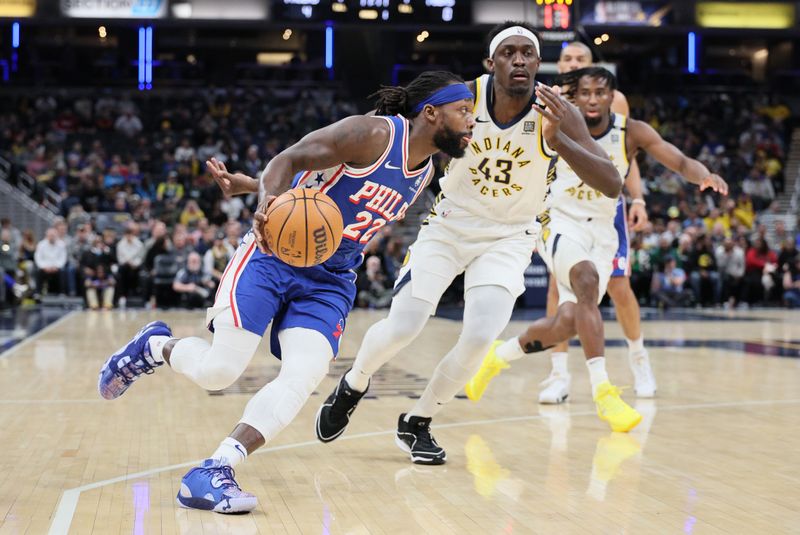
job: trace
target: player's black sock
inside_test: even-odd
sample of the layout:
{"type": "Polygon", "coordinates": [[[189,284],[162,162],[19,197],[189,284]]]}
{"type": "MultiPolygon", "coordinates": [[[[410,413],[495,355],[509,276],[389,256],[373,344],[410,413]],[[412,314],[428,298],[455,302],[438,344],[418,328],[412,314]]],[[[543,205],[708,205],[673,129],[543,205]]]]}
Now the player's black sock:
{"type": "Polygon", "coordinates": [[[539,352],[544,351],[555,346],[543,346],[541,342],[537,340],[534,341],[524,344],[523,349],[526,354],[539,352]]]}

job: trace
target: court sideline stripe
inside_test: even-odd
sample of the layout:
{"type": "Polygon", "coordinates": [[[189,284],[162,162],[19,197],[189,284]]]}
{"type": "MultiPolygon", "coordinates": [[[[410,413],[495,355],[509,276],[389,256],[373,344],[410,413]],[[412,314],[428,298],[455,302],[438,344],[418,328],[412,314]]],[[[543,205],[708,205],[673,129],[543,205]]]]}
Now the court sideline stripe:
{"type": "MultiPolygon", "coordinates": [[[[149,476],[177,469],[200,465],[202,459],[188,462],[142,471],[88,484],[63,491],[47,535],[67,535],[80,497],[82,492],[117,483],[149,476]]],[[[753,400],[732,402],[702,403],[658,407],[658,411],[671,411],[767,405],[779,405],[800,404],[800,399],[790,399],[788,400],[753,400]]],[[[543,419],[545,415],[538,414],[534,415],[471,421],[437,425],[436,429],[440,429],[534,420],[543,419]]],[[[291,449],[305,447],[322,444],[317,440],[301,442],[261,449],[251,455],[256,455],[291,449]]],[[[395,429],[363,433],[337,438],[338,442],[393,434],[395,429]]],[[[569,413],[571,417],[586,416],[596,416],[596,410],[569,413]]]]}
{"type": "Polygon", "coordinates": [[[58,326],[63,322],[77,313],[82,312],[82,310],[72,310],[63,316],[27,337],[18,343],[0,353],[0,358],[4,358],[8,356],[12,353],[20,349],[29,343],[58,326]]]}

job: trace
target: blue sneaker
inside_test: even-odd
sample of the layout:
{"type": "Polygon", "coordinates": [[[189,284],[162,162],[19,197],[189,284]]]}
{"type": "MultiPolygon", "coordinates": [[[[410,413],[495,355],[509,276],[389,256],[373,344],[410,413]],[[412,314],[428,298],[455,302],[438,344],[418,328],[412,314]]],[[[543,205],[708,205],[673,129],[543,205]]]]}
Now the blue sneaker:
{"type": "Polygon", "coordinates": [[[200,467],[193,468],[182,478],[180,491],[177,495],[177,501],[182,507],[214,511],[220,513],[240,513],[249,512],[257,506],[257,499],[255,495],[242,491],[234,478],[234,471],[230,466],[222,465],[217,459],[206,459],[200,467]]]}
{"type": "Polygon", "coordinates": [[[173,336],[170,329],[164,322],[156,321],[146,325],[135,335],[133,339],[110,357],[104,364],[100,371],[98,379],[98,391],[103,398],[110,400],[121,396],[143,373],[148,374],[153,373],[155,368],[162,365],[163,361],[157,362],[150,353],[150,348],[148,343],[150,336],[173,336]]]}

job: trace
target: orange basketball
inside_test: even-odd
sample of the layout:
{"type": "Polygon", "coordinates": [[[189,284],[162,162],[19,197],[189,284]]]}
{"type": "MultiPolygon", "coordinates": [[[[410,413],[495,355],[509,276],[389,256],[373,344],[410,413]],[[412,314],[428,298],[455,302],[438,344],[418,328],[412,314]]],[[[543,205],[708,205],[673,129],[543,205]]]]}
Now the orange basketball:
{"type": "Polygon", "coordinates": [[[303,188],[295,188],[280,195],[272,202],[267,211],[267,220],[264,226],[264,235],[273,253],[283,262],[296,267],[311,267],[324,262],[332,256],[339,246],[342,238],[343,222],[340,210],[331,198],[320,191],[303,188]]]}

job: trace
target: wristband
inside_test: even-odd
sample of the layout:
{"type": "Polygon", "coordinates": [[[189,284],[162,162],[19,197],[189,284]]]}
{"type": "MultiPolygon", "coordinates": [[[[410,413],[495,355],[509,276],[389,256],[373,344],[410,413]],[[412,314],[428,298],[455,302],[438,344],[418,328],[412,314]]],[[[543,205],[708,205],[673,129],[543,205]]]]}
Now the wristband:
{"type": "Polygon", "coordinates": [[[631,202],[632,206],[634,204],[639,204],[643,206],[646,206],[646,203],[644,199],[642,199],[636,198],[638,199],[633,199],[631,202]]]}

